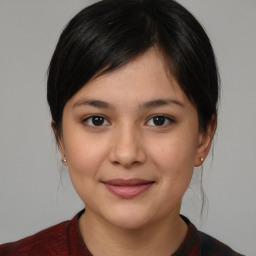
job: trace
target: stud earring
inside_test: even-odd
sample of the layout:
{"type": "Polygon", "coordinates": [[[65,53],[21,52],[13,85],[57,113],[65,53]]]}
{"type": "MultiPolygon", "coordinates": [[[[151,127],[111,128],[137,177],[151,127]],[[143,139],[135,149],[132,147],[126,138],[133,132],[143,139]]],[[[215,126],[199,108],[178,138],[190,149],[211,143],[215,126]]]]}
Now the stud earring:
{"type": "Polygon", "coordinates": [[[203,156],[202,158],[201,156],[200,161],[203,162],[204,160],[203,156]]]}
{"type": "Polygon", "coordinates": [[[67,160],[65,158],[61,160],[64,165],[66,164],[67,160]]]}

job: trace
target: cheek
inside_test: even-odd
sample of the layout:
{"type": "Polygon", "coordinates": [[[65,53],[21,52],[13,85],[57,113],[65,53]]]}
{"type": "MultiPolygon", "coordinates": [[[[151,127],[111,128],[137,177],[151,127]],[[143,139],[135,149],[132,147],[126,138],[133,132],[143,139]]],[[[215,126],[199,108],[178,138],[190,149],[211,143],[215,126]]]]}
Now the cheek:
{"type": "Polygon", "coordinates": [[[94,135],[92,136],[86,136],[84,132],[78,130],[76,131],[72,130],[72,133],[67,132],[65,138],[65,151],[67,158],[70,172],[70,176],[77,176],[81,177],[88,176],[94,177],[97,175],[97,171],[104,160],[106,156],[107,148],[103,141],[99,139],[99,135],[98,137],[94,135]]]}
{"type": "Polygon", "coordinates": [[[92,138],[76,136],[71,136],[71,140],[67,141],[66,149],[65,150],[67,155],[69,174],[73,185],[77,193],[82,200],[83,201],[89,203],[92,192],[95,196],[98,193],[97,186],[95,186],[95,182],[98,178],[102,163],[104,161],[106,153],[106,149],[103,144],[92,138]]]}
{"type": "Polygon", "coordinates": [[[194,164],[194,160],[196,153],[196,139],[192,136],[183,136],[184,134],[180,135],[178,134],[173,135],[160,141],[155,141],[154,146],[152,143],[151,151],[152,159],[162,172],[164,172],[167,174],[171,174],[172,172],[176,172],[183,173],[187,171],[193,171],[194,164]]]}

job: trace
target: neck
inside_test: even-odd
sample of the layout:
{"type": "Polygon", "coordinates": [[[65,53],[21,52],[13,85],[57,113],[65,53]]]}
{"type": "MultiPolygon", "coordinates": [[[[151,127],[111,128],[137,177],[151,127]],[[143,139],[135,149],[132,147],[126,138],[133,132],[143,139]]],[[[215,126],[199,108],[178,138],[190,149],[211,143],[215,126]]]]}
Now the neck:
{"type": "Polygon", "coordinates": [[[79,225],[82,236],[87,247],[93,255],[97,256],[100,255],[110,256],[121,255],[125,256],[128,255],[147,255],[151,256],[160,255],[172,255],[179,247],[185,238],[187,230],[187,226],[184,221],[180,218],[178,214],[164,218],[159,221],[145,227],[134,229],[126,229],[115,226],[100,218],[95,216],[88,210],[80,217],[79,225]]]}

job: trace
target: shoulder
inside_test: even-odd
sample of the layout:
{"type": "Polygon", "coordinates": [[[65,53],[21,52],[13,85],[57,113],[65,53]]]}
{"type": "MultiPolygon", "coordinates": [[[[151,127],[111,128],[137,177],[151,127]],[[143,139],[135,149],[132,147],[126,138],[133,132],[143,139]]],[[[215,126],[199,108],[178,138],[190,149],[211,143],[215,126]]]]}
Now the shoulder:
{"type": "Polygon", "coordinates": [[[189,220],[189,219],[184,216],[181,215],[181,218],[184,220],[188,227],[188,231],[185,239],[183,243],[175,255],[176,256],[186,255],[193,256],[205,256],[203,255],[212,256],[242,256],[242,254],[237,253],[228,246],[216,239],[209,235],[205,234],[205,233],[198,230],[197,229],[189,220]]]}
{"type": "Polygon", "coordinates": [[[242,256],[242,255],[234,251],[228,246],[216,239],[211,236],[199,231],[198,231],[200,242],[200,246],[201,254],[203,255],[216,256],[214,255],[223,256],[242,256]]]}
{"type": "Polygon", "coordinates": [[[67,246],[67,230],[71,221],[66,221],[46,229],[31,236],[25,238],[18,241],[4,244],[0,246],[0,255],[30,255],[57,255],[60,250],[67,251],[64,247],[67,246]]]}

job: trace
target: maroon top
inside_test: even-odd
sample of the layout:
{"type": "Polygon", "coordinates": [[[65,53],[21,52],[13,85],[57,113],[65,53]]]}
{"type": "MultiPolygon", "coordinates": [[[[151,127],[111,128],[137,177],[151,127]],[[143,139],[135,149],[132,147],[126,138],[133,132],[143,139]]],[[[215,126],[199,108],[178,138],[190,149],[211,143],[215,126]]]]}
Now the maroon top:
{"type": "MultiPolygon", "coordinates": [[[[78,225],[78,221],[84,210],[76,215],[71,221],[66,221],[44,230],[38,233],[18,241],[1,245],[0,246],[0,256],[12,256],[16,255],[23,256],[65,256],[69,255],[76,256],[92,256],[83,241],[78,225]]],[[[181,216],[188,226],[188,231],[184,241],[176,252],[172,256],[225,256],[237,256],[242,255],[235,252],[230,248],[219,241],[197,230],[196,228],[186,217],[181,216]]]]}

